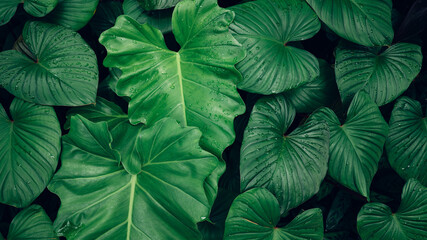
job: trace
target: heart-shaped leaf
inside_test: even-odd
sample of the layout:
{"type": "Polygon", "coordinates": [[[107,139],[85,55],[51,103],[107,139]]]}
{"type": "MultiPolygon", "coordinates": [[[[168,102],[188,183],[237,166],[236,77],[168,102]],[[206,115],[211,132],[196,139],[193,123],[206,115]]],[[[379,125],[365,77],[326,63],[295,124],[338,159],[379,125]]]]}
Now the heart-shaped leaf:
{"type": "Polygon", "coordinates": [[[14,15],[16,11],[19,4],[23,2],[23,6],[26,12],[35,17],[43,17],[54,9],[58,2],[58,0],[5,0],[0,2],[0,26],[1,26],[9,22],[14,15]]]}
{"type": "Polygon", "coordinates": [[[314,79],[314,80],[296,88],[285,92],[283,94],[286,98],[289,101],[293,104],[297,112],[309,113],[313,112],[317,108],[330,105],[336,98],[338,94],[333,68],[325,61],[319,58],[320,75],[314,79]]]}
{"type": "Polygon", "coordinates": [[[244,53],[240,45],[231,35],[228,31],[228,27],[234,16],[233,12],[219,8],[215,0],[185,0],[176,5],[172,19],[173,31],[177,42],[182,46],[178,53],[168,49],[160,31],[146,24],[141,25],[128,16],[120,16],[117,20],[116,25],[102,34],[99,41],[107,48],[108,54],[104,62],[105,66],[120,68],[123,73],[117,85],[118,94],[132,98],[129,104],[129,117],[132,124],[142,122],[149,125],[164,117],[171,117],[177,120],[182,126],[197,126],[202,132],[201,146],[219,157],[224,149],[233,142],[235,135],[233,129],[233,121],[236,116],[244,112],[244,105],[236,89],[235,84],[241,77],[238,71],[234,68],[234,64],[243,58],[244,53]]]}
{"type": "Polygon", "coordinates": [[[296,217],[288,224],[284,227],[280,228],[276,226],[280,219],[280,209],[278,201],[268,190],[261,188],[254,188],[238,196],[233,202],[228,214],[226,221],[224,237],[225,240],[234,240],[238,239],[243,240],[287,240],[291,239],[306,240],[323,240],[323,219],[321,209],[311,209],[303,212],[296,217]]]}
{"type": "Polygon", "coordinates": [[[328,123],[330,131],[330,144],[329,148],[330,152],[328,172],[330,176],[341,184],[350,189],[357,192],[369,199],[369,190],[371,182],[378,168],[378,163],[381,156],[388,131],[388,126],[381,114],[377,106],[370,98],[366,92],[360,91],[356,95],[351,103],[347,112],[347,118],[344,124],[341,124],[339,119],[331,109],[327,108],[322,108],[317,110],[309,117],[308,122],[325,120],[328,123]]]}
{"type": "Polygon", "coordinates": [[[369,203],[364,205],[360,211],[357,218],[357,228],[362,240],[382,240],[386,239],[409,240],[427,239],[427,188],[422,185],[414,179],[410,179],[404,186],[402,194],[402,200],[398,210],[394,214],[388,206],[381,203],[369,203]]]}
{"type": "Polygon", "coordinates": [[[14,218],[11,223],[9,227],[9,231],[7,237],[8,240],[14,240],[37,239],[48,239],[53,240],[58,238],[55,233],[52,224],[52,222],[49,217],[41,206],[37,205],[31,205],[18,213],[14,218]]]}
{"type": "Polygon", "coordinates": [[[176,121],[171,119],[161,120],[149,128],[127,124],[129,128],[113,137],[110,133],[106,122],[93,123],[78,115],[71,118],[71,126],[69,134],[63,137],[62,166],[49,185],[49,190],[59,195],[62,203],[54,224],[56,231],[70,239],[196,239],[200,238],[196,223],[208,217],[210,206],[202,184],[219,163],[214,156],[202,150],[198,144],[201,134],[195,127],[180,127],[176,121]],[[137,174],[129,174],[120,163],[139,163],[128,166],[141,168],[137,174]],[[126,142],[133,147],[124,147],[126,142]],[[132,138],[125,138],[133,133],[132,138]],[[112,145],[119,148],[113,150],[112,145]]]}
{"type": "Polygon", "coordinates": [[[2,106],[0,106],[0,180],[1,184],[0,190],[0,202],[17,207],[24,207],[29,205],[45,188],[50,180],[56,169],[60,148],[61,131],[57,117],[52,107],[36,105],[16,98],[12,102],[10,108],[11,120],[2,106]]]}
{"type": "Polygon", "coordinates": [[[95,13],[99,0],[58,0],[58,3],[54,10],[51,13],[47,15],[46,20],[53,23],[58,24],[71,29],[77,31],[84,27],[88,23],[95,13]]]}
{"type": "Polygon", "coordinates": [[[279,93],[299,86],[312,80],[319,75],[319,65],[317,59],[310,53],[302,49],[287,45],[290,42],[305,40],[314,36],[320,30],[320,22],[314,12],[304,1],[298,0],[278,1],[280,0],[259,0],[238,5],[231,8],[236,13],[236,17],[234,21],[230,26],[230,30],[233,35],[244,47],[247,51],[247,57],[236,66],[244,76],[243,81],[239,82],[238,87],[246,91],[268,95],[274,93],[279,93]]]}
{"type": "Polygon", "coordinates": [[[347,104],[360,89],[366,90],[379,107],[392,101],[402,94],[409,86],[412,81],[420,71],[422,62],[421,47],[415,44],[403,43],[398,43],[389,47],[382,53],[381,48],[377,47],[373,48],[368,48],[344,42],[337,47],[336,54],[335,71],[337,84],[340,92],[342,101],[347,104]]]}
{"type": "Polygon", "coordinates": [[[383,46],[391,43],[394,34],[392,26],[391,16],[392,0],[321,0],[306,0],[324,23],[338,35],[350,41],[366,46],[383,46]]]}
{"type": "Polygon", "coordinates": [[[19,51],[13,50],[4,51],[0,53],[0,58],[4,59],[0,67],[0,84],[12,94],[27,101],[45,105],[54,105],[73,106],[89,104],[95,102],[96,93],[98,81],[98,73],[97,60],[93,51],[77,33],[61,26],[40,22],[29,22],[24,25],[23,33],[24,49],[19,51]]]}
{"type": "Polygon", "coordinates": [[[241,151],[240,163],[241,187],[242,191],[256,187],[265,187],[278,198],[282,211],[286,211],[299,205],[307,200],[317,193],[321,183],[327,172],[329,137],[328,125],[324,122],[314,122],[300,126],[288,135],[283,136],[294,120],[295,114],[295,109],[282,95],[260,98],[253,108],[248,125],[245,129],[241,151]]]}
{"type": "Polygon", "coordinates": [[[423,114],[420,103],[407,97],[402,97],[396,103],[392,112],[390,120],[390,129],[386,144],[387,155],[391,166],[401,177],[407,180],[411,178],[415,178],[422,184],[426,186],[427,182],[427,120],[423,114]]]}
{"type": "Polygon", "coordinates": [[[143,9],[148,11],[151,10],[156,10],[170,8],[175,6],[180,0],[137,0],[143,9]]]}

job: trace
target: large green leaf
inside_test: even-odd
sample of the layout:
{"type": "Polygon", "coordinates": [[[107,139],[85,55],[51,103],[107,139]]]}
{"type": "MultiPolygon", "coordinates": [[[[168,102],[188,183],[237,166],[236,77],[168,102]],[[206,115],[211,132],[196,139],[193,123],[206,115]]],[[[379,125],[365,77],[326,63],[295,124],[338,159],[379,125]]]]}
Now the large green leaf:
{"type": "Polygon", "coordinates": [[[390,120],[390,129],[386,144],[386,148],[389,162],[393,169],[403,178],[407,180],[411,178],[414,178],[421,182],[424,186],[427,186],[427,120],[423,114],[420,103],[407,97],[402,97],[396,103],[392,112],[390,120]]]}
{"type": "Polygon", "coordinates": [[[410,179],[405,185],[403,189],[401,203],[397,212],[393,213],[389,207],[381,203],[369,203],[364,205],[360,211],[357,218],[357,228],[362,240],[383,240],[387,239],[406,240],[416,240],[427,239],[427,188],[422,185],[414,179],[410,179]]]}
{"type": "Polygon", "coordinates": [[[338,35],[350,41],[366,46],[379,46],[386,45],[391,43],[394,35],[391,18],[392,0],[321,0],[306,0],[311,6],[323,22],[338,35]]]}
{"type": "Polygon", "coordinates": [[[244,112],[244,104],[237,92],[235,84],[241,77],[239,72],[234,68],[234,64],[243,58],[244,53],[240,45],[231,35],[228,31],[228,27],[234,16],[233,12],[218,7],[215,0],[183,0],[175,8],[172,20],[173,30],[176,40],[182,46],[178,53],[168,49],[160,31],[146,24],[141,25],[128,16],[120,16],[117,20],[116,25],[102,34],[99,41],[107,48],[108,54],[104,62],[105,66],[119,68],[123,73],[117,85],[118,94],[132,98],[129,104],[129,117],[132,124],[142,122],[149,125],[164,117],[171,117],[177,120],[182,126],[197,126],[202,132],[201,146],[219,157],[224,149],[233,142],[235,135],[233,129],[233,121],[236,116],[244,112]]]}
{"type": "Polygon", "coordinates": [[[337,47],[336,54],[335,71],[337,84],[344,103],[349,103],[358,90],[363,89],[368,92],[373,100],[380,106],[388,103],[392,101],[402,94],[409,86],[412,81],[420,71],[422,62],[421,47],[415,44],[403,43],[398,43],[389,47],[382,53],[380,47],[368,48],[344,42],[337,47]]]}
{"type": "Polygon", "coordinates": [[[299,86],[312,80],[319,75],[319,65],[317,59],[310,53],[304,50],[288,45],[289,42],[300,41],[310,38],[316,34],[320,28],[320,22],[314,12],[304,1],[298,0],[278,1],[280,0],[259,0],[238,5],[231,8],[236,13],[236,17],[234,21],[230,26],[230,30],[233,35],[244,47],[247,51],[247,57],[236,66],[243,75],[243,81],[239,82],[238,87],[246,91],[268,95],[274,93],[279,93],[299,86]]]}
{"type": "Polygon", "coordinates": [[[0,26],[4,25],[4,24],[8,23],[15,13],[19,4],[22,3],[24,8],[26,12],[33,16],[38,17],[43,17],[54,9],[58,2],[58,0],[4,0],[0,2],[0,26]]]}
{"type": "Polygon", "coordinates": [[[15,216],[10,225],[9,230],[7,237],[8,240],[15,240],[38,239],[42,239],[46,240],[48,239],[53,240],[58,238],[55,233],[53,228],[51,219],[47,215],[42,207],[38,205],[31,205],[21,211],[15,216]]]}
{"type": "Polygon", "coordinates": [[[254,188],[238,196],[234,201],[227,216],[224,237],[225,240],[234,240],[238,239],[243,240],[307,240],[323,240],[323,219],[321,209],[311,209],[303,212],[296,217],[288,224],[284,227],[276,227],[280,219],[280,209],[278,201],[268,190],[261,188],[254,188]]]}
{"type": "Polygon", "coordinates": [[[76,31],[79,30],[85,26],[93,16],[95,13],[99,0],[58,0],[58,4],[54,10],[49,14],[47,16],[46,20],[53,23],[58,24],[76,31]]]}
{"type": "Polygon", "coordinates": [[[319,58],[320,75],[314,79],[314,80],[296,88],[285,92],[283,94],[286,98],[289,101],[293,104],[297,112],[311,113],[311,112],[320,107],[327,106],[331,104],[338,96],[338,92],[335,80],[334,72],[332,67],[325,61],[319,58]]]}
{"type": "Polygon", "coordinates": [[[93,123],[78,115],[71,118],[71,130],[63,139],[62,166],[49,185],[49,190],[59,195],[62,203],[54,224],[56,231],[70,239],[196,239],[200,238],[196,223],[208,217],[210,206],[203,187],[204,181],[215,168],[218,162],[214,156],[202,150],[198,145],[201,134],[195,127],[180,127],[176,121],[171,119],[163,119],[149,128],[129,125],[122,133],[112,137],[105,122],[93,123]],[[135,172],[137,167],[141,170],[135,174],[129,174],[119,162],[138,163],[138,166],[129,164],[131,172],[135,172]],[[126,141],[130,147],[125,147],[126,141]],[[114,150],[111,146],[118,147],[114,150]]]}
{"type": "Polygon", "coordinates": [[[0,106],[0,190],[0,202],[18,207],[24,207],[30,204],[44,190],[55,171],[57,166],[60,149],[60,145],[61,131],[57,117],[52,107],[37,105],[15,98],[10,107],[11,119],[7,116],[6,112],[2,106],[0,106]]]}
{"type": "Polygon", "coordinates": [[[378,163],[382,154],[383,148],[388,131],[388,126],[381,114],[377,106],[370,98],[366,92],[360,91],[354,98],[349,107],[346,121],[342,125],[338,118],[332,110],[328,108],[322,108],[317,110],[309,117],[308,122],[325,120],[328,123],[330,131],[330,152],[328,172],[330,176],[341,184],[362,195],[369,198],[369,190],[371,182],[378,168],[378,163]]]}
{"type": "Polygon", "coordinates": [[[37,22],[27,22],[23,30],[23,39],[25,46],[29,52],[12,50],[5,51],[0,53],[0,57],[3,60],[0,66],[0,84],[12,94],[27,101],[45,105],[56,105],[73,106],[89,104],[95,102],[96,93],[98,81],[98,73],[97,60],[93,51],[77,33],[63,27],[47,23],[37,22]]]}
{"type": "Polygon", "coordinates": [[[140,4],[143,9],[146,10],[154,10],[170,8],[175,6],[180,0],[137,0],[140,4]]]}
{"type": "Polygon", "coordinates": [[[282,95],[265,97],[258,101],[252,111],[248,125],[245,129],[241,151],[240,163],[241,191],[256,187],[265,187],[278,198],[282,211],[286,211],[299,205],[307,200],[317,193],[321,183],[327,172],[329,137],[328,125],[324,122],[313,122],[300,126],[288,135],[284,135],[293,122],[295,115],[295,109],[282,95]]]}

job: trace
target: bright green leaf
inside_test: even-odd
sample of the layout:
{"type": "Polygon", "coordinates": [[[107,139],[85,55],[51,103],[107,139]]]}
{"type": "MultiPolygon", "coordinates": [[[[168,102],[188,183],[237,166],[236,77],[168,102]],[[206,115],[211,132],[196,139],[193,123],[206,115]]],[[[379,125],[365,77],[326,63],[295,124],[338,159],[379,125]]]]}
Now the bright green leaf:
{"type": "Polygon", "coordinates": [[[43,17],[54,9],[58,2],[58,0],[2,0],[0,3],[0,26],[4,25],[4,24],[8,23],[15,13],[19,4],[22,3],[26,12],[35,17],[43,17]]]}
{"type": "Polygon", "coordinates": [[[321,209],[311,209],[303,212],[296,217],[288,224],[284,227],[280,228],[276,226],[280,219],[280,208],[277,199],[268,190],[261,188],[256,188],[248,191],[238,196],[234,201],[227,216],[225,228],[224,239],[227,240],[291,240],[323,240],[323,219],[321,209]]]}
{"type": "Polygon", "coordinates": [[[381,203],[369,203],[364,205],[360,211],[357,218],[357,228],[362,240],[383,240],[387,239],[406,240],[416,240],[427,239],[427,188],[422,185],[414,179],[410,179],[404,186],[402,194],[402,200],[398,210],[394,214],[388,206],[381,203]]]}
{"type": "Polygon", "coordinates": [[[282,95],[261,98],[252,110],[248,125],[245,129],[241,151],[240,164],[241,186],[242,191],[256,187],[265,187],[278,198],[282,211],[287,211],[306,201],[318,192],[321,183],[327,172],[329,137],[328,125],[324,122],[313,122],[300,126],[288,135],[283,136],[294,120],[295,114],[295,109],[282,95]]]}
{"type": "Polygon", "coordinates": [[[6,112],[2,106],[0,106],[0,178],[1,185],[0,190],[0,202],[17,207],[24,207],[29,205],[45,188],[50,180],[56,169],[57,164],[60,151],[60,145],[61,131],[57,117],[52,107],[37,105],[15,98],[10,107],[11,119],[7,116],[6,112]]]}
{"type": "Polygon", "coordinates": [[[347,112],[347,119],[343,125],[332,110],[328,108],[322,108],[316,111],[309,117],[308,122],[325,120],[328,123],[330,131],[330,144],[329,148],[330,152],[328,173],[335,180],[346,187],[368,198],[370,185],[373,178],[378,168],[378,163],[381,156],[388,131],[388,126],[381,114],[377,106],[370,98],[366,92],[361,91],[356,95],[351,103],[347,112]]]}
{"type": "Polygon", "coordinates": [[[54,223],[56,231],[70,239],[196,239],[200,238],[196,223],[208,218],[210,206],[202,184],[215,168],[218,162],[214,156],[202,150],[198,145],[201,134],[195,127],[180,127],[176,121],[171,119],[163,119],[149,128],[131,126],[125,131],[136,130],[132,138],[126,138],[125,132],[112,137],[105,122],[93,123],[78,115],[71,118],[71,126],[69,134],[63,137],[62,166],[49,185],[49,190],[59,195],[62,203],[57,218],[54,223]],[[137,160],[141,171],[136,174],[129,174],[119,163],[120,159],[124,162],[137,160]],[[134,145],[131,152],[126,148],[121,147],[124,140],[134,145]],[[110,146],[120,146],[117,150],[110,146]]]}
{"type": "Polygon", "coordinates": [[[244,76],[243,81],[239,82],[238,87],[246,91],[268,95],[274,93],[278,93],[295,88],[312,80],[319,75],[319,64],[317,59],[310,53],[304,50],[292,46],[286,45],[290,42],[304,40],[314,36],[320,30],[320,22],[314,12],[304,1],[298,0],[278,1],[280,0],[259,0],[238,5],[231,8],[236,14],[235,20],[230,26],[230,30],[233,35],[244,47],[247,51],[247,57],[236,66],[244,76]]]}
{"type": "Polygon", "coordinates": [[[427,186],[427,120],[423,114],[420,103],[407,97],[402,97],[395,105],[390,118],[390,130],[386,144],[387,155],[391,166],[401,177],[407,180],[411,178],[416,178],[422,185],[427,186]]]}
{"type": "Polygon", "coordinates": [[[391,43],[394,35],[391,18],[392,0],[320,0],[306,0],[311,6],[323,22],[338,35],[348,40],[364,46],[383,46],[391,43]]]}
{"type": "Polygon", "coordinates": [[[336,54],[335,71],[337,84],[340,92],[342,101],[346,104],[350,102],[354,95],[361,89],[365,90],[377,104],[379,106],[389,103],[399,96],[408,88],[412,81],[420,71],[422,62],[421,47],[415,44],[403,43],[398,43],[389,47],[382,53],[380,47],[368,48],[348,43],[341,43],[336,50],[336,54]]]}
{"type": "Polygon", "coordinates": [[[240,73],[234,68],[234,64],[244,57],[244,53],[239,44],[228,31],[228,27],[234,16],[233,12],[219,8],[215,0],[183,0],[175,7],[172,23],[176,40],[182,46],[178,53],[167,48],[160,31],[146,24],[140,25],[128,16],[120,16],[117,20],[116,25],[102,34],[99,41],[107,48],[108,54],[104,62],[105,66],[119,68],[123,73],[117,85],[118,94],[122,96],[130,96],[129,113],[130,122],[134,124],[140,122],[149,125],[164,117],[171,117],[177,120],[182,126],[197,126],[202,132],[201,146],[218,156],[234,141],[233,121],[236,116],[244,112],[244,105],[236,89],[235,83],[241,78],[240,73]]]}
{"type": "Polygon", "coordinates": [[[10,225],[9,230],[7,237],[8,240],[15,240],[38,239],[48,239],[53,240],[58,238],[55,233],[52,224],[52,222],[41,206],[37,205],[31,205],[21,211],[15,216],[10,225]]]}

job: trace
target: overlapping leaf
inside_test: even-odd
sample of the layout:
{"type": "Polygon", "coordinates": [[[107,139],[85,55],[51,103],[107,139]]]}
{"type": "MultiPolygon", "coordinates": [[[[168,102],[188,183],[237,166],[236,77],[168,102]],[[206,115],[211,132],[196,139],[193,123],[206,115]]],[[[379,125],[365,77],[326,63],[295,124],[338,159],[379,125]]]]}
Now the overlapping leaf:
{"type": "Polygon", "coordinates": [[[379,47],[373,48],[367,48],[344,42],[337,47],[336,54],[335,71],[337,84],[340,92],[343,103],[349,103],[358,90],[362,89],[368,92],[373,100],[380,106],[388,103],[392,101],[402,94],[409,86],[412,81],[420,71],[422,62],[422,56],[420,46],[414,44],[404,43],[398,43],[389,47],[383,53],[379,47]]]}
{"type": "Polygon", "coordinates": [[[225,240],[245,239],[252,240],[287,240],[291,239],[306,240],[323,240],[323,221],[321,209],[310,209],[300,214],[288,224],[284,227],[276,227],[280,219],[280,208],[277,199],[268,190],[261,188],[257,188],[248,191],[240,195],[234,200],[227,217],[224,236],[225,240]]]}
{"type": "Polygon", "coordinates": [[[62,204],[54,224],[56,231],[70,239],[93,239],[97,238],[116,239],[196,239],[200,238],[196,223],[208,218],[210,206],[203,187],[204,181],[215,168],[218,162],[214,156],[202,150],[198,145],[201,134],[195,127],[180,127],[174,119],[163,119],[149,128],[129,125],[122,133],[112,137],[105,122],[93,123],[78,115],[71,118],[71,129],[69,134],[63,138],[62,166],[49,185],[49,189],[60,196],[62,204]]]}
{"type": "Polygon", "coordinates": [[[348,40],[364,46],[381,46],[390,44],[392,42],[394,34],[391,19],[392,0],[327,0],[306,0],[324,23],[338,35],[348,40]]]}
{"type": "Polygon", "coordinates": [[[45,105],[58,105],[73,106],[94,103],[95,99],[98,81],[98,70],[96,56],[92,50],[78,34],[70,30],[60,26],[41,22],[27,22],[23,31],[24,48],[22,46],[20,51],[12,50],[5,51],[0,53],[0,57],[3,60],[0,66],[0,84],[12,94],[27,101],[45,105]]]}
{"type": "Polygon", "coordinates": [[[230,26],[230,30],[235,38],[241,43],[247,51],[247,57],[236,66],[243,75],[243,81],[239,82],[238,87],[246,91],[268,95],[274,93],[279,93],[299,86],[312,80],[319,75],[319,65],[317,59],[310,53],[304,50],[288,45],[289,42],[305,40],[315,35],[320,30],[320,22],[314,12],[304,1],[298,0],[278,1],[280,0],[259,0],[238,5],[231,8],[236,14],[235,20],[230,26]]]}
{"type": "Polygon", "coordinates": [[[53,23],[58,24],[71,29],[77,31],[84,27],[94,15],[98,4],[99,0],[58,0],[58,4],[55,8],[51,13],[47,15],[46,20],[53,23]]]}
{"type": "Polygon", "coordinates": [[[234,17],[233,12],[219,8],[215,0],[199,0],[195,1],[185,0],[176,5],[172,19],[173,32],[177,41],[181,46],[179,52],[170,51],[166,46],[160,31],[146,24],[141,25],[127,16],[120,16],[117,20],[116,25],[102,34],[99,41],[107,48],[108,54],[104,62],[106,66],[119,68],[123,73],[117,85],[118,94],[132,98],[129,104],[129,117],[132,124],[142,122],[149,125],[164,117],[171,117],[177,120],[182,126],[197,126],[203,133],[201,144],[203,148],[212,152],[217,156],[221,156],[222,151],[234,141],[233,119],[244,111],[243,102],[237,92],[235,84],[241,77],[233,65],[243,58],[244,53],[239,44],[228,31],[228,26],[234,17]]]}
{"type": "Polygon", "coordinates": [[[124,0],[123,5],[124,14],[125,14],[131,17],[141,24],[147,23],[152,26],[158,29],[163,33],[172,32],[172,26],[171,21],[173,9],[168,9],[153,11],[148,11],[144,10],[137,0],[124,0]]]}
{"type": "Polygon", "coordinates": [[[369,198],[369,190],[371,182],[378,168],[378,163],[382,154],[383,148],[388,131],[388,126],[381,114],[377,106],[370,98],[366,92],[361,91],[357,93],[350,105],[347,114],[347,119],[343,125],[332,110],[328,108],[322,108],[316,111],[309,117],[308,122],[313,120],[318,121],[324,120],[328,123],[330,131],[330,152],[328,172],[330,176],[341,184],[362,195],[369,198]]]}
{"type": "Polygon", "coordinates": [[[410,240],[427,239],[427,188],[414,179],[410,179],[404,186],[402,194],[402,200],[398,210],[394,214],[388,206],[381,203],[369,203],[363,206],[358,215],[357,220],[357,228],[362,240],[380,240],[389,239],[410,240]]]}
{"type": "Polygon", "coordinates": [[[0,2],[0,26],[4,25],[4,24],[8,23],[15,13],[19,4],[22,3],[24,8],[26,12],[35,17],[42,17],[44,16],[53,10],[58,2],[58,0],[5,0],[0,2]]]}
{"type": "Polygon", "coordinates": [[[137,0],[141,6],[144,10],[154,10],[170,8],[175,6],[180,0],[137,0]]]}
{"type": "Polygon", "coordinates": [[[415,178],[426,187],[427,183],[427,120],[423,114],[420,103],[407,97],[402,97],[395,105],[390,120],[390,131],[387,138],[386,147],[388,159],[394,170],[403,178],[407,180],[411,178],[415,178]]]}
{"type": "Polygon", "coordinates": [[[57,117],[52,107],[37,105],[15,98],[10,107],[10,112],[13,119],[9,119],[4,108],[0,106],[0,184],[0,202],[17,207],[24,207],[29,205],[45,188],[50,180],[56,169],[57,164],[60,151],[60,145],[61,131],[57,117]]]}
{"type": "Polygon", "coordinates": [[[320,122],[315,121],[301,126],[288,135],[283,136],[294,120],[295,114],[295,109],[282,95],[266,97],[259,100],[252,111],[248,125],[245,131],[241,151],[240,163],[241,187],[242,191],[256,187],[263,187],[269,189],[278,199],[283,212],[299,205],[310,198],[318,192],[321,183],[327,172],[329,137],[328,126],[324,121],[320,122]]]}

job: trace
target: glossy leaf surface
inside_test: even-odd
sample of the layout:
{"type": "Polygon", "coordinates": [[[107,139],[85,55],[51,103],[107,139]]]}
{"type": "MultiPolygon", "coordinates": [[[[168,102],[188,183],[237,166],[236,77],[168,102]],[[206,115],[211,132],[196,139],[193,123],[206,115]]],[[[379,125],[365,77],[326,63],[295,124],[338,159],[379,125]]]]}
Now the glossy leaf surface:
{"type": "Polygon", "coordinates": [[[364,205],[360,211],[357,218],[357,228],[362,240],[376,240],[391,239],[408,240],[427,239],[427,188],[414,179],[410,179],[404,186],[402,194],[402,200],[398,210],[394,214],[388,206],[381,203],[369,203],[364,205]]]}
{"type": "Polygon", "coordinates": [[[329,135],[327,123],[314,121],[309,124],[302,125],[289,134],[285,135],[295,116],[295,109],[282,95],[259,99],[252,111],[248,124],[245,130],[242,144],[240,162],[241,186],[242,191],[256,187],[264,187],[274,194],[278,198],[282,211],[287,211],[301,204],[318,192],[321,183],[327,171],[329,135]]]}
{"type": "Polygon", "coordinates": [[[15,13],[19,4],[22,3],[24,8],[27,13],[35,17],[42,17],[44,16],[53,10],[58,2],[58,0],[5,0],[0,2],[0,26],[4,25],[4,24],[8,23],[15,13]]]}
{"type": "Polygon", "coordinates": [[[386,147],[388,159],[394,170],[403,178],[407,180],[411,178],[415,178],[426,187],[427,183],[427,120],[424,115],[420,103],[407,97],[402,97],[395,104],[390,120],[390,131],[387,138],[386,147]]]}
{"type": "Polygon", "coordinates": [[[71,29],[77,31],[84,27],[88,23],[95,13],[99,0],[58,0],[58,4],[52,12],[48,15],[46,20],[53,23],[58,24],[71,29]]]}
{"type": "Polygon", "coordinates": [[[60,143],[61,131],[57,117],[52,107],[37,105],[15,98],[10,107],[11,118],[10,120],[4,108],[0,106],[0,178],[0,202],[17,207],[24,207],[29,205],[45,188],[50,180],[56,169],[61,148],[60,143]]]}
{"type": "Polygon", "coordinates": [[[309,122],[313,120],[318,121],[324,120],[328,123],[330,131],[330,152],[328,173],[335,180],[346,187],[368,198],[370,185],[373,178],[378,168],[378,163],[382,154],[383,148],[388,131],[388,126],[381,114],[377,106],[370,98],[366,92],[361,91],[356,95],[351,103],[347,112],[347,117],[343,125],[332,110],[328,108],[322,108],[314,112],[308,119],[309,122]]]}
{"type": "Polygon", "coordinates": [[[243,90],[255,93],[266,94],[279,93],[299,86],[312,80],[319,75],[319,65],[317,59],[310,53],[302,49],[286,45],[290,42],[299,41],[311,38],[320,30],[320,22],[314,12],[304,1],[298,0],[278,1],[280,0],[259,0],[238,5],[231,8],[236,13],[236,17],[234,21],[230,26],[230,30],[233,35],[244,47],[247,51],[247,57],[236,66],[243,75],[243,81],[239,82],[238,87],[243,90]]]}
{"type": "Polygon", "coordinates": [[[181,127],[172,119],[161,120],[149,128],[128,125],[122,134],[112,137],[105,122],[93,123],[78,115],[71,118],[71,129],[68,135],[63,138],[62,166],[49,185],[49,189],[60,196],[62,204],[54,224],[56,231],[70,239],[93,239],[97,238],[116,239],[196,239],[200,238],[196,223],[208,217],[210,207],[203,186],[204,181],[215,168],[218,163],[214,156],[202,150],[198,145],[201,134],[195,127],[181,127]],[[120,163],[128,163],[125,170],[120,163]],[[129,134],[133,134],[133,138],[126,138],[129,134]]]}
{"type": "Polygon", "coordinates": [[[314,10],[322,21],[339,36],[355,43],[366,46],[381,46],[390,44],[392,42],[394,33],[393,31],[391,18],[392,0],[327,0],[306,0],[314,10]]]}
{"type": "Polygon", "coordinates": [[[23,31],[23,40],[30,53],[25,53],[14,50],[5,51],[0,53],[3,62],[0,66],[0,84],[12,94],[27,101],[45,105],[52,105],[75,106],[94,103],[95,99],[98,81],[98,70],[96,57],[93,51],[77,33],[61,26],[40,22],[27,22],[23,31]]]}
{"type": "Polygon", "coordinates": [[[132,124],[141,122],[150,125],[164,117],[171,117],[177,120],[182,126],[197,126],[202,132],[201,146],[219,157],[224,149],[234,141],[233,121],[236,116],[244,112],[243,102],[237,92],[235,84],[241,77],[238,71],[234,68],[234,64],[243,58],[244,53],[239,44],[228,31],[228,27],[234,16],[233,12],[219,8],[215,0],[200,0],[194,1],[186,0],[179,3],[175,8],[172,20],[173,32],[177,41],[181,46],[179,52],[172,51],[167,48],[160,31],[146,24],[141,25],[128,16],[120,16],[114,27],[101,34],[100,41],[108,50],[108,54],[104,62],[105,66],[120,68],[123,73],[117,85],[118,94],[122,96],[128,96],[132,99],[129,104],[129,118],[132,124]]]}
{"type": "Polygon", "coordinates": [[[280,219],[280,209],[278,201],[268,190],[261,188],[254,188],[238,196],[234,201],[227,216],[224,237],[225,240],[245,239],[252,240],[291,240],[295,239],[302,240],[323,240],[323,221],[321,209],[312,209],[305,211],[297,216],[288,224],[284,227],[275,227],[280,219]]]}
{"type": "Polygon", "coordinates": [[[340,92],[343,103],[349,103],[355,94],[361,89],[366,90],[377,105],[381,106],[394,100],[406,90],[420,71],[422,62],[421,47],[415,44],[403,43],[398,43],[389,47],[382,53],[380,48],[367,48],[348,43],[341,43],[336,50],[336,54],[335,71],[337,84],[340,92]]]}

